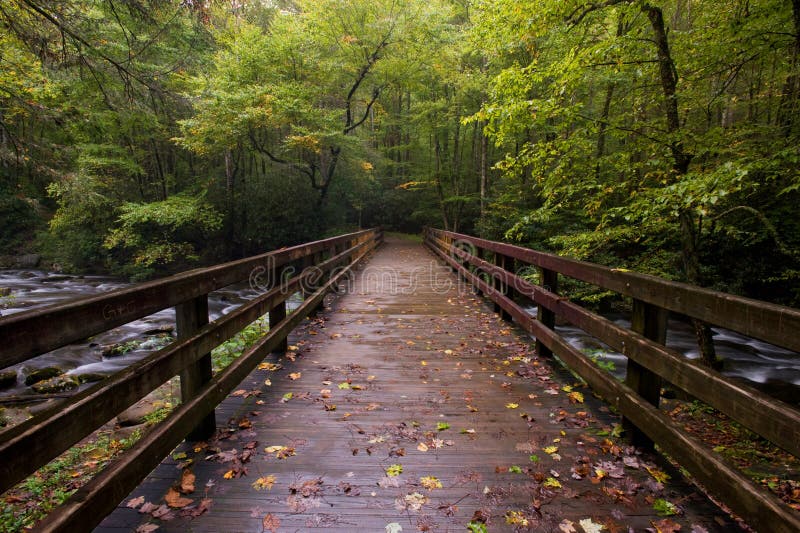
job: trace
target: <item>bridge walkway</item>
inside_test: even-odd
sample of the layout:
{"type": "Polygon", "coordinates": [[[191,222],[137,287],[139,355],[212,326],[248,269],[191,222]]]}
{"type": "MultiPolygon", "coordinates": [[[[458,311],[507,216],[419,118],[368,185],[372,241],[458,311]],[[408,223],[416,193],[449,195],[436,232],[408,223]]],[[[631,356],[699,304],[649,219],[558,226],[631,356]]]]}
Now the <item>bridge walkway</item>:
{"type": "Polygon", "coordinates": [[[608,531],[672,531],[679,524],[682,531],[732,531],[737,524],[661,459],[632,448],[617,434],[618,418],[559,364],[538,358],[528,335],[506,322],[418,243],[389,238],[331,306],[308,320],[290,336],[288,351],[267,361],[217,408],[218,435],[208,443],[182,443],[95,531],[239,531],[465,531],[469,522],[477,532],[484,522],[488,531],[589,531],[599,523],[608,531]]]}

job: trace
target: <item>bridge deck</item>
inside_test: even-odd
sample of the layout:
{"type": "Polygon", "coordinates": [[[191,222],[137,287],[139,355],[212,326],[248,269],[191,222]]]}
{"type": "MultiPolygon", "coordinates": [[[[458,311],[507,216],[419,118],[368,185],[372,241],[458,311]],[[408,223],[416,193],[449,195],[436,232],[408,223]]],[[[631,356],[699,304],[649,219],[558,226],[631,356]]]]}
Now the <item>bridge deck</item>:
{"type": "Polygon", "coordinates": [[[350,290],[317,318],[307,321],[289,341],[297,349],[280,358],[281,370],[258,369],[242,385],[240,390],[218,407],[219,438],[202,447],[184,443],[177,451],[191,458],[196,490],[159,519],[164,510],[141,514],[144,504],[162,505],[171,487],[181,483],[180,454],[166,459],[100,526],[99,531],[131,531],[150,523],[160,531],[270,531],[329,530],[400,531],[386,525],[396,523],[405,531],[464,531],[471,520],[488,522],[488,531],[538,530],[569,531],[567,519],[581,532],[580,521],[589,519],[611,531],[668,529],[670,522],[682,525],[682,531],[730,531],[736,524],[658,458],[629,449],[624,441],[609,435],[618,420],[585,388],[562,390],[578,381],[564,369],[536,357],[528,338],[492,313],[486,302],[470,293],[419,244],[390,240],[358,274],[350,290]],[[665,505],[661,499],[674,503],[680,514],[664,519],[653,508],[665,505]],[[672,479],[656,481],[666,471],[672,479]]]}

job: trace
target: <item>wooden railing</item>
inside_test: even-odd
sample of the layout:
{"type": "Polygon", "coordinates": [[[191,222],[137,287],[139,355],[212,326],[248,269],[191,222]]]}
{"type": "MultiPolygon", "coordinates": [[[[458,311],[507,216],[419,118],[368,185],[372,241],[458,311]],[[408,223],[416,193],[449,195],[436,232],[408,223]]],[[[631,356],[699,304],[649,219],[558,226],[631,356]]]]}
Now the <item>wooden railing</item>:
{"type": "Polygon", "coordinates": [[[123,455],[108,466],[39,524],[37,531],[89,531],[124,498],[187,436],[196,440],[210,437],[215,430],[214,409],[268,354],[285,347],[287,335],[322,302],[355,265],[383,240],[380,230],[365,230],[189,272],[96,296],[82,298],[0,319],[0,368],[8,367],[72,342],[78,341],[169,307],[175,306],[178,340],[65,401],[0,434],[0,493],[4,492],[176,375],[180,375],[182,400],[167,419],[157,425],[123,455]],[[210,351],[268,312],[270,331],[225,368],[212,376],[210,351]],[[225,316],[208,324],[208,293],[231,284],[249,280],[265,292],[225,316]],[[307,296],[296,311],[286,314],[286,299],[300,290],[307,296]]]}
{"type": "Polygon", "coordinates": [[[731,466],[719,455],[678,426],[658,408],[663,380],[709,405],[795,456],[800,458],[800,411],[790,405],[769,397],[752,388],[729,379],[665,346],[668,311],[678,313],[795,351],[800,351],[800,311],[793,309],[640,274],[569,259],[516,246],[434,229],[425,229],[425,243],[465,279],[495,302],[496,308],[536,337],[539,355],[556,355],[623,416],[639,444],[652,442],[692,474],[695,479],[759,531],[800,531],[800,514],[731,466]],[[631,329],[626,329],[558,295],[559,274],[632,298],[633,312],[631,329]],[[572,346],[554,330],[556,316],[572,324],[628,357],[627,377],[624,384],[594,364],[586,355],[572,346]],[[538,286],[517,275],[520,267],[537,267],[540,273],[538,286]],[[538,305],[537,317],[530,315],[514,298],[522,295],[538,305]]]}

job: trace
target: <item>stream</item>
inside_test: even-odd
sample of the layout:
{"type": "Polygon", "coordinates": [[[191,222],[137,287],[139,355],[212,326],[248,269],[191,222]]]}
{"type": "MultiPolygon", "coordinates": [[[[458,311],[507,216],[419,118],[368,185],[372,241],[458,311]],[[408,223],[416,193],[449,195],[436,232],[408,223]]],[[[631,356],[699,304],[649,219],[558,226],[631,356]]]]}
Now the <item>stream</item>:
{"type": "MultiPolygon", "coordinates": [[[[37,395],[24,381],[26,376],[35,369],[54,366],[63,369],[69,374],[112,374],[170,342],[174,334],[174,309],[170,308],[97,335],[81,343],[69,345],[0,371],[17,371],[17,382],[0,391],[0,397],[37,395]],[[109,348],[127,344],[130,348],[121,355],[109,356],[109,348]]],[[[723,374],[738,379],[792,404],[800,404],[800,357],[795,353],[719,328],[713,328],[717,353],[724,361],[723,374]]],[[[33,270],[0,270],[0,315],[4,316],[68,299],[101,293],[128,286],[126,282],[104,276],[72,276],[33,270]]],[[[556,330],[573,345],[609,367],[614,375],[624,378],[627,359],[577,328],[570,326],[557,326],[556,330]]],[[[259,294],[245,282],[224,288],[209,294],[209,312],[212,321],[259,294]]],[[[700,357],[690,324],[670,319],[667,345],[691,358],[700,357]]],[[[625,328],[631,326],[628,318],[621,314],[611,314],[606,317],[625,328]]],[[[300,302],[290,302],[289,309],[296,307],[300,302]]]]}

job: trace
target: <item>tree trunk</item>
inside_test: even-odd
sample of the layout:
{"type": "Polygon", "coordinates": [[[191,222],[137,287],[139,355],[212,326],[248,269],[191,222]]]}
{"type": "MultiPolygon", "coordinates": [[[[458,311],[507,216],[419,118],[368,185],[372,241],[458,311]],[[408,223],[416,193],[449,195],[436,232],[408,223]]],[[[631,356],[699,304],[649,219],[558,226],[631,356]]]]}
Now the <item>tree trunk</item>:
{"type": "MultiPolygon", "coordinates": [[[[672,59],[662,9],[644,3],[642,9],[650,21],[657,50],[660,76],[664,102],[667,130],[673,139],[670,143],[670,149],[673,159],[673,169],[676,179],[681,179],[688,171],[693,156],[684,150],[683,144],[677,135],[681,128],[678,109],[677,94],[677,72],[672,59]]],[[[698,285],[700,281],[700,263],[698,245],[699,237],[694,213],[689,209],[684,209],[679,214],[682,260],[687,282],[698,285]]],[[[719,366],[710,328],[706,323],[693,318],[693,324],[703,363],[710,366],[719,366]]]]}

